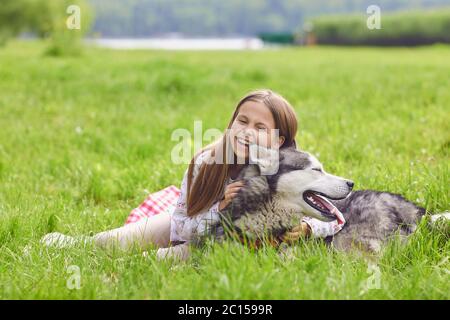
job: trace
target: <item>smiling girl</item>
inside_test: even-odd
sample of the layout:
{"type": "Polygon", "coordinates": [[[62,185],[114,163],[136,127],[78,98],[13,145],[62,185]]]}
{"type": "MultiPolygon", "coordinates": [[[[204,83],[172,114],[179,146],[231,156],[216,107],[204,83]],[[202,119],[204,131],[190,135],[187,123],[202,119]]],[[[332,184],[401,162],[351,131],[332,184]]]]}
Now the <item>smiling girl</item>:
{"type": "MultiPolygon", "coordinates": [[[[239,101],[223,136],[216,142],[204,148],[194,156],[183,178],[179,197],[174,210],[168,210],[119,228],[102,232],[90,237],[72,237],[57,233],[52,233],[43,237],[43,244],[63,247],[83,241],[91,242],[101,247],[108,247],[116,245],[126,250],[137,244],[143,248],[155,245],[160,248],[157,253],[160,258],[168,256],[185,259],[189,256],[189,243],[199,236],[206,235],[220,220],[221,211],[225,209],[243,186],[242,181],[235,181],[243,167],[249,163],[250,144],[256,144],[267,148],[276,149],[296,146],[297,118],[294,109],[282,96],[270,90],[265,89],[250,92],[239,101]]],[[[342,226],[337,226],[335,222],[325,222],[305,217],[302,223],[281,238],[285,241],[294,241],[303,236],[327,237],[339,231],[342,226]]]]}

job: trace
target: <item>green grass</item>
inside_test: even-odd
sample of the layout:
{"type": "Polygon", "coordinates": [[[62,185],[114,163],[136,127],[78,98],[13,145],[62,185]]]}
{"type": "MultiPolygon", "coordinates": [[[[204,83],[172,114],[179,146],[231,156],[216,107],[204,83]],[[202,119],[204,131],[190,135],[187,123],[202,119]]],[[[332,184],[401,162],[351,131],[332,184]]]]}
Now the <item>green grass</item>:
{"type": "Polygon", "coordinates": [[[81,57],[52,58],[43,55],[44,44],[31,42],[10,42],[0,53],[0,298],[24,299],[71,298],[208,299],[212,298],[335,299],[450,299],[448,231],[431,230],[423,225],[404,247],[393,242],[376,261],[380,277],[380,289],[365,290],[364,285],[372,277],[367,260],[355,254],[333,253],[318,241],[299,242],[296,258],[285,262],[271,247],[255,253],[233,242],[197,253],[189,263],[156,262],[152,256],[144,259],[137,250],[129,254],[77,247],[65,250],[46,249],[39,245],[39,239],[48,232],[57,231],[74,235],[94,233],[122,225],[131,209],[140,204],[148,191],[156,191],[170,184],[178,185],[186,166],[171,163],[170,152],[177,142],[170,139],[172,131],[177,128],[193,129],[193,120],[203,120],[203,128],[225,128],[238,99],[251,89],[268,87],[282,94],[294,105],[300,120],[299,145],[319,157],[327,171],[353,179],[357,189],[368,188],[400,193],[433,212],[449,210],[450,86],[450,47],[440,46],[413,49],[331,48],[310,48],[239,52],[177,52],[147,51],[121,52],[87,48],[81,57]],[[71,291],[66,285],[71,264],[81,269],[81,289],[71,291]]]}

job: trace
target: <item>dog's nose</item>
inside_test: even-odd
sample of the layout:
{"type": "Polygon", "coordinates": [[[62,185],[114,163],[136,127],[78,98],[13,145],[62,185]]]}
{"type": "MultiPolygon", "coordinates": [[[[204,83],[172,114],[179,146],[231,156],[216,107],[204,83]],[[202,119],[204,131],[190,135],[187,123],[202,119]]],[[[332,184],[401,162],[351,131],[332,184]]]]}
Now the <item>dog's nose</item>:
{"type": "Polygon", "coordinates": [[[354,182],[349,180],[346,182],[346,183],[349,188],[352,189],[354,185],[354,182]]]}

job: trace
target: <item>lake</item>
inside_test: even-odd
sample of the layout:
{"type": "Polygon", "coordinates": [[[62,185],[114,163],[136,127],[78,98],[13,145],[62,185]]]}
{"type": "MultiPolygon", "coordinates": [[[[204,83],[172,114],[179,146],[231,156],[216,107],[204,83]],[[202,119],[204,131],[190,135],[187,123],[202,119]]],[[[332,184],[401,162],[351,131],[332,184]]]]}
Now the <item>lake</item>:
{"type": "Polygon", "coordinates": [[[159,38],[137,39],[130,38],[112,39],[105,38],[93,39],[87,39],[86,42],[102,47],[127,50],[132,49],[151,49],[174,50],[259,50],[265,47],[262,40],[258,38],[250,37],[248,38],[159,38]]]}

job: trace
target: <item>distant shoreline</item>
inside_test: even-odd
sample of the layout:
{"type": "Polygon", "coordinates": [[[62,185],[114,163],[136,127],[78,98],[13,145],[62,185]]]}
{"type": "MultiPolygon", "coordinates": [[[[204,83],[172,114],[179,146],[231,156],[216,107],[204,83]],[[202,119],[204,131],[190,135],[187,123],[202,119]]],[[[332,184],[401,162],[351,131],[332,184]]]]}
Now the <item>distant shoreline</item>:
{"type": "Polygon", "coordinates": [[[256,37],[245,37],[239,38],[234,38],[89,38],[85,39],[86,43],[102,47],[121,50],[138,49],[152,49],[175,50],[259,50],[264,48],[264,42],[260,39],[256,37]]]}

